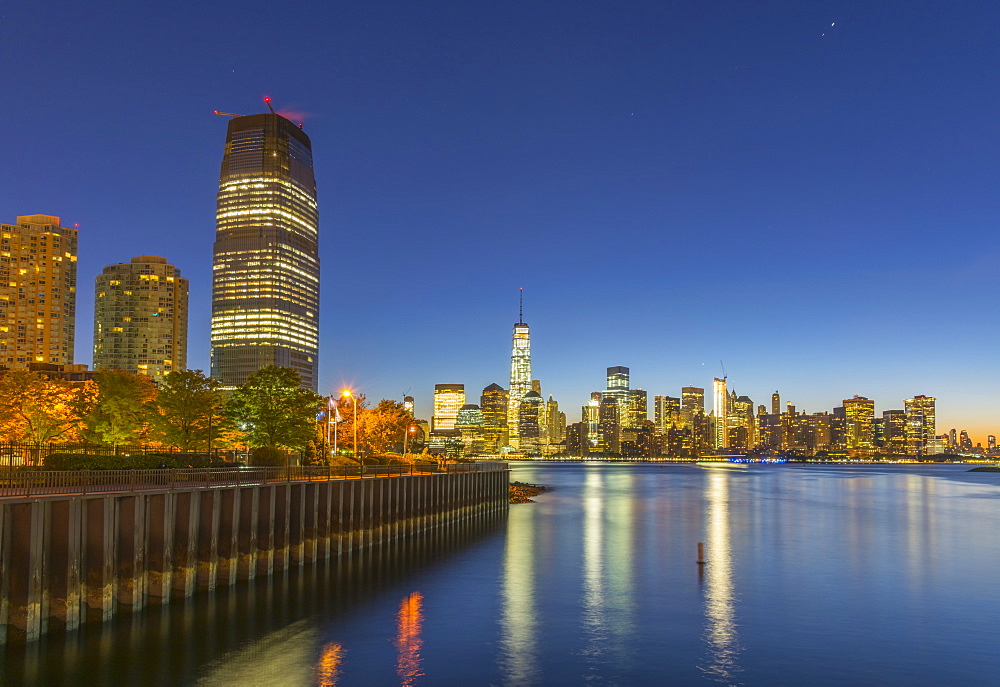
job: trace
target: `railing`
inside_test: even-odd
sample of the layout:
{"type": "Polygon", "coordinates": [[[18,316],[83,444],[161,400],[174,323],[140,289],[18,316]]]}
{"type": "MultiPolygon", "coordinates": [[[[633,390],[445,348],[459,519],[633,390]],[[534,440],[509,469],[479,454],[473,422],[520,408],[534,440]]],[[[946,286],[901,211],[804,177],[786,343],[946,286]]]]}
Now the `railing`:
{"type": "Polygon", "coordinates": [[[280,482],[323,481],[347,479],[361,479],[418,475],[507,471],[508,465],[501,462],[478,462],[470,463],[412,464],[357,466],[330,466],[218,468],[192,469],[42,471],[32,470],[12,470],[0,475],[0,498],[25,498],[39,496],[65,494],[70,495],[157,490],[166,491],[257,485],[280,482]]]}

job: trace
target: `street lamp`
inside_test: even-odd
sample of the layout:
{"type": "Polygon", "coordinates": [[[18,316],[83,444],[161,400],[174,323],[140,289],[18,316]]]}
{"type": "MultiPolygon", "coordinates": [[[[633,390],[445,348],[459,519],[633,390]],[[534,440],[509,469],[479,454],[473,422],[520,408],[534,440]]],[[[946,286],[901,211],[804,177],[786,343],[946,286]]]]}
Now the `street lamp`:
{"type": "Polygon", "coordinates": [[[417,426],[409,423],[404,431],[403,440],[403,449],[402,456],[404,463],[406,458],[408,443],[413,440],[411,435],[415,434],[417,430],[417,426]]]}
{"type": "Polygon", "coordinates": [[[358,428],[357,421],[358,417],[357,410],[357,399],[350,389],[344,389],[342,393],[342,398],[349,399],[353,402],[353,424],[354,442],[353,447],[355,460],[358,460],[361,469],[360,473],[363,477],[363,460],[359,457],[358,434],[358,428]]]}
{"type": "Polygon", "coordinates": [[[334,455],[337,453],[337,427],[336,422],[340,413],[335,410],[335,404],[334,397],[331,393],[327,400],[327,411],[326,442],[328,454],[327,459],[329,464],[334,455]],[[331,426],[332,424],[333,438],[332,450],[331,447],[331,426]]]}

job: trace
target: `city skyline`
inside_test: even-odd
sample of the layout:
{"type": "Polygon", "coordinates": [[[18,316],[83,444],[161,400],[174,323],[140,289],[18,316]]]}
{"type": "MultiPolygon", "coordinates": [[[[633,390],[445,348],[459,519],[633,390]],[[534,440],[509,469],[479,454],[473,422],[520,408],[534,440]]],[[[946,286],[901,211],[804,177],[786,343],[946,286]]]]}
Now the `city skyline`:
{"type": "Polygon", "coordinates": [[[44,212],[80,226],[76,362],[90,363],[90,285],[102,266],[138,255],[166,255],[192,281],[189,367],[207,370],[212,220],[218,180],[219,119],[210,110],[260,111],[260,95],[270,92],[280,111],[305,110],[304,129],[314,140],[324,206],[320,391],[354,386],[371,398],[399,398],[412,386],[420,415],[428,415],[433,384],[456,380],[476,390],[506,379],[512,292],[524,286],[532,325],[534,377],[569,411],[584,403],[608,365],[627,365],[651,396],[687,385],[709,388],[724,359],[731,386],[761,404],[776,389],[802,409],[821,409],[858,393],[891,410],[917,393],[936,397],[938,429],[966,428],[978,442],[996,431],[992,306],[998,289],[991,272],[996,218],[992,121],[998,96],[981,85],[999,62],[988,30],[1000,13],[995,7],[949,9],[903,3],[811,7],[782,3],[717,12],[708,4],[665,8],[656,4],[480,8],[444,3],[420,10],[393,2],[390,13],[363,7],[316,9],[296,55],[286,58],[245,46],[239,37],[291,21],[274,7],[233,17],[221,8],[201,8],[194,22],[182,6],[159,15],[138,7],[119,12],[116,31],[98,14],[47,3],[10,9],[10,89],[14,141],[0,196],[7,218],[44,212]],[[31,109],[55,84],[66,102],[100,106],[31,109]],[[163,27],[179,26],[203,51],[178,50],[163,27]],[[53,46],[42,54],[31,48],[32,26],[44,26],[53,46]]]}

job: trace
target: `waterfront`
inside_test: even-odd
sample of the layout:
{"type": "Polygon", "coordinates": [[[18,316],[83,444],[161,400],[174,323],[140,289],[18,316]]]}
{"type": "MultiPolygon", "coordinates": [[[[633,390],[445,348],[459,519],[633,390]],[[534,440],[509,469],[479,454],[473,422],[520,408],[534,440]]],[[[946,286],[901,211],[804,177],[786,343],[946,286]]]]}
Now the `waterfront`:
{"type": "Polygon", "coordinates": [[[431,533],[427,538],[337,565],[319,566],[118,619],[104,627],[89,627],[70,640],[46,639],[29,652],[12,648],[3,666],[3,684],[332,684],[343,685],[744,684],[992,684],[1000,668],[995,648],[1000,638],[1000,539],[1000,473],[967,473],[968,466],[756,466],[740,471],[671,464],[514,464],[512,479],[556,487],[530,504],[512,506],[509,516],[480,518],[431,533]],[[697,542],[705,541],[707,566],[695,565],[697,542]]]}

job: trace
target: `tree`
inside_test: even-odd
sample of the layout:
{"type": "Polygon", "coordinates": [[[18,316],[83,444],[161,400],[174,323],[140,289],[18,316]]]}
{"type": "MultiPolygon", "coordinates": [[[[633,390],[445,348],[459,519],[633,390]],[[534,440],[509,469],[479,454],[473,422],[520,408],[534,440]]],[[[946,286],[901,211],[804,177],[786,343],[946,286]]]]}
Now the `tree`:
{"type": "Polygon", "coordinates": [[[116,447],[121,444],[138,441],[146,431],[154,408],[152,402],[156,395],[156,389],[149,376],[118,370],[103,370],[94,376],[97,387],[97,402],[85,419],[86,428],[85,436],[90,440],[116,447]]]}
{"type": "Polygon", "coordinates": [[[268,365],[249,376],[245,384],[235,390],[227,406],[227,414],[246,434],[248,445],[255,446],[284,447],[294,450],[303,449],[314,433],[316,417],[323,404],[323,399],[313,391],[300,388],[300,376],[292,369],[268,365]]]}
{"type": "Polygon", "coordinates": [[[176,370],[167,374],[159,387],[156,399],[156,412],[152,417],[152,421],[161,439],[167,444],[185,451],[195,450],[203,447],[209,448],[210,432],[213,446],[222,431],[222,411],[225,401],[225,396],[218,381],[206,376],[201,370],[176,370]]]}
{"type": "Polygon", "coordinates": [[[401,446],[404,440],[404,435],[412,421],[412,415],[405,410],[401,402],[382,399],[375,408],[367,410],[359,414],[359,431],[364,437],[359,436],[359,440],[366,451],[373,453],[383,453],[397,446],[401,446]]]}
{"type": "Polygon", "coordinates": [[[0,380],[0,429],[7,438],[39,444],[46,443],[59,439],[64,440],[76,439],[83,416],[94,400],[95,388],[92,384],[74,385],[71,381],[60,379],[49,379],[38,373],[21,370],[15,370],[5,373],[0,380]]]}

